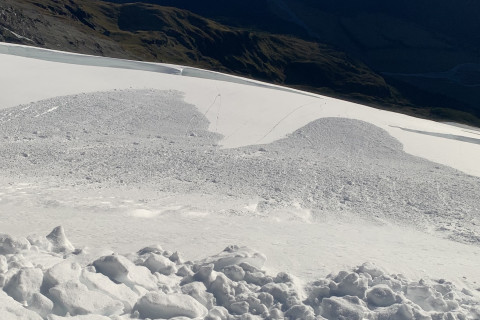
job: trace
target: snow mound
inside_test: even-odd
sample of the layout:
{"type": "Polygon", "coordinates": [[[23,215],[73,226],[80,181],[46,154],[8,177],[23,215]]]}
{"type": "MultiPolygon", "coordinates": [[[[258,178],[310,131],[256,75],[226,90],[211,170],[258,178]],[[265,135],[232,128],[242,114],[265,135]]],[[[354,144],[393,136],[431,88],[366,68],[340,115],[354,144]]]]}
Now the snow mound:
{"type": "Polygon", "coordinates": [[[480,294],[465,288],[459,288],[444,279],[412,281],[399,274],[392,275],[371,263],[366,263],[353,270],[343,270],[306,284],[297,283],[294,276],[282,272],[270,277],[262,267],[267,257],[246,247],[229,246],[222,253],[197,261],[182,262],[178,254],[162,250],[160,246],[148,246],[134,254],[93,257],[87,249],[75,250],[66,237],[62,227],[56,227],[52,233],[58,236],[46,238],[54,245],[39,248],[8,236],[2,236],[2,242],[9,244],[8,250],[0,255],[0,311],[2,319],[56,320],[65,319],[125,319],[205,319],[212,320],[243,319],[379,319],[425,320],[448,319],[480,319],[480,294]],[[33,265],[29,260],[36,255],[48,255],[56,264],[33,265]],[[58,247],[69,249],[59,252],[58,247]]]}
{"type": "MultiPolygon", "coordinates": [[[[141,90],[122,90],[58,97],[0,111],[0,180],[14,182],[0,187],[3,199],[0,203],[3,221],[16,221],[13,201],[28,209],[26,219],[37,230],[51,226],[47,219],[38,219],[56,210],[82,210],[77,226],[78,233],[89,232],[91,226],[83,216],[94,208],[126,210],[129,225],[132,218],[154,220],[171,211],[180,210],[185,200],[161,207],[147,204],[159,200],[158,191],[172,193],[181,197],[199,193],[229,198],[234,201],[216,201],[189,211],[201,218],[223,210],[244,215],[272,216],[273,210],[277,220],[293,220],[314,223],[328,211],[337,217],[346,213],[368,220],[379,220],[412,227],[466,243],[480,243],[479,178],[468,176],[457,171],[407,154],[403,150],[402,144],[383,129],[365,121],[335,117],[315,120],[293,132],[289,136],[271,143],[232,149],[219,149],[219,143],[226,137],[212,130],[206,110],[203,114],[192,104],[186,102],[184,94],[178,91],[145,89],[141,90]],[[123,188],[142,189],[142,205],[126,204],[117,194],[123,188]],[[83,191],[99,190],[111,200],[92,201],[83,191]],[[15,183],[29,183],[31,187],[14,187],[15,183]],[[43,203],[42,214],[38,215],[37,202],[43,203]],[[73,192],[75,201],[63,196],[73,192]],[[30,197],[31,201],[18,201],[30,197]]],[[[52,245],[58,253],[72,251],[72,246],[63,239],[62,230],[56,230],[47,237],[39,238],[33,244],[40,248],[52,245]]],[[[0,252],[8,253],[18,246],[30,245],[26,238],[15,243],[5,238],[0,248],[0,252]]],[[[209,112],[223,118],[224,110],[215,104],[209,112]]],[[[160,268],[159,262],[152,258],[147,268],[160,268]]],[[[74,224],[75,215],[70,215],[68,223],[74,224]]],[[[153,232],[156,224],[152,223],[152,228],[142,230],[153,232]]],[[[164,273],[172,272],[167,265],[164,273]]],[[[270,131],[266,126],[264,135],[270,131]]]]}

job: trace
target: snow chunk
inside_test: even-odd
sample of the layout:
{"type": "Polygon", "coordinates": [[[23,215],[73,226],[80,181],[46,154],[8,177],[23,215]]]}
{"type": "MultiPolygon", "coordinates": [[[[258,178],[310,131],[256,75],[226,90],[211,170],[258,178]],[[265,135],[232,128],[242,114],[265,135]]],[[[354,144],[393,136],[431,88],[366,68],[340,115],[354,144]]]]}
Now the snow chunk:
{"type": "Polygon", "coordinates": [[[212,270],[214,270],[214,266],[213,264],[210,264],[199,267],[197,272],[194,274],[192,279],[196,281],[200,281],[204,283],[206,287],[209,287],[212,282],[216,279],[217,274],[212,270]]]}
{"type": "Polygon", "coordinates": [[[55,252],[60,253],[71,252],[75,250],[74,246],[71,243],[67,238],[65,234],[64,228],[61,226],[57,226],[59,227],[54,228],[50,234],[45,237],[51,242],[53,246],[52,250],[55,252]]]}
{"type": "Polygon", "coordinates": [[[46,252],[51,252],[53,248],[53,244],[45,237],[47,236],[34,235],[30,235],[32,236],[28,236],[27,239],[33,247],[34,246],[35,246],[41,250],[48,251],[46,252]]]}
{"type": "Polygon", "coordinates": [[[29,241],[25,238],[19,238],[17,239],[8,235],[2,234],[0,234],[0,255],[14,254],[19,252],[23,250],[29,250],[31,246],[29,241]]]}
{"type": "Polygon", "coordinates": [[[229,314],[227,308],[217,306],[209,310],[207,317],[205,317],[205,320],[225,320],[229,319],[229,314]]]}
{"type": "Polygon", "coordinates": [[[329,320],[362,320],[364,311],[357,297],[338,297],[324,298],[321,304],[322,316],[329,320]],[[357,303],[353,303],[351,298],[356,298],[357,301],[353,300],[353,301],[357,303]]]}
{"type": "Polygon", "coordinates": [[[103,274],[90,272],[84,269],[81,274],[80,281],[87,286],[87,289],[101,292],[111,297],[112,299],[120,301],[123,303],[125,312],[130,312],[133,308],[139,297],[139,296],[123,283],[117,284],[113,282],[107,277],[103,274]]]}
{"type": "Polygon", "coordinates": [[[229,307],[229,310],[234,314],[242,315],[249,312],[249,306],[248,302],[244,301],[238,301],[240,302],[236,302],[232,303],[229,307]]]}
{"type": "Polygon", "coordinates": [[[410,284],[407,288],[406,294],[406,298],[419,305],[423,310],[428,311],[436,311],[445,312],[450,310],[447,304],[440,293],[437,292],[428,285],[418,284],[410,284]]]}
{"type": "Polygon", "coordinates": [[[2,320],[43,320],[38,314],[34,312],[24,308],[21,304],[10,297],[4,292],[0,290],[0,314],[2,320]]]}
{"type": "Polygon", "coordinates": [[[222,272],[229,278],[234,281],[240,281],[244,279],[245,275],[245,271],[240,266],[236,265],[231,265],[233,266],[228,266],[222,269],[222,272]]]}
{"type": "Polygon", "coordinates": [[[168,295],[157,292],[149,292],[139,300],[135,306],[134,310],[137,310],[142,318],[163,318],[167,319],[175,317],[180,317],[182,316],[190,318],[205,317],[209,311],[191,296],[182,294],[172,294],[168,295]]]}
{"type": "Polygon", "coordinates": [[[220,273],[216,278],[211,284],[209,288],[209,292],[211,292],[215,297],[218,305],[223,306],[228,306],[235,301],[235,292],[232,281],[224,275],[220,273]]]}
{"type": "Polygon", "coordinates": [[[381,307],[386,307],[391,305],[396,302],[396,297],[394,293],[391,288],[386,285],[381,284],[373,287],[367,291],[366,296],[368,302],[374,306],[381,307]]]}
{"type": "Polygon", "coordinates": [[[43,274],[42,270],[35,268],[25,268],[18,271],[9,281],[4,287],[4,291],[9,295],[16,300],[20,302],[29,301],[34,293],[40,292],[40,288],[42,284],[43,278],[43,274]]]}
{"type": "Polygon", "coordinates": [[[0,274],[6,273],[8,269],[8,265],[6,257],[4,255],[0,255],[0,274]]]}
{"type": "Polygon", "coordinates": [[[216,303],[216,300],[212,293],[206,292],[207,289],[203,283],[199,282],[192,282],[181,287],[182,293],[189,295],[195,299],[208,309],[210,309],[214,307],[216,303]]]}
{"type": "Polygon", "coordinates": [[[157,290],[157,280],[146,267],[136,265],[125,257],[120,255],[115,254],[108,256],[104,256],[93,262],[93,265],[97,271],[108,277],[112,280],[121,283],[123,283],[132,288],[136,285],[143,287],[148,290],[157,290]]]}
{"type": "Polygon", "coordinates": [[[158,272],[164,275],[169,275],[173,274],[177,272],[177,269],[175,263],[171,261],[171,260],[161,255],[153,253],[150,253],[145,261],[143,265],[149,269],[152,273],[158,272]]]}
{"type": "Polygon", "coordinates": [[[138,251],[137,254],[140,255],[144,255],[150,253],[162,254],[164,251],[162,247],[158,244],[154,244],[143,248],[138,251]]]}
{"type": "Polygon", "coordinates": [[[293,286],[289,283],[269,283],[265,285],[261,288],[261,292],[266,292],[272,295],[274,298],[276,300],[283,304],[287,303],[287,300],[291,297],[298,297],[298,295],[293,286]]]}
{"type": "Polygon", "coordinates": [[[215,271],[219,271],[228,266],[235,265],[239,265],[244,262],[245,262],[257,268],[261,269],[265,263],[266,259],[265,255],[253,250],[246,247],[230,246],[225,249],[225,250],[218,254],[208,258],[203,261],[205,263],[213,263],[215,271]]]}
{"type": "Polygon", "coordinates": [[[306,303],[313,306],[318,306],[322,300],[322,299],[326,297],[330,297],[330,281],[326,280],[321,280],[313,283],[310,287],[306,288],[308,293],[308,297],[307,298],[306,303]]]}
{"type": "Polygon", "coordinates": [[[358,273],[363,273],[368,274],[373,278],[379,277],[385,274],[384,270],[383,270],[377,266],[373,263],[369,262],[366,262],[359,267],[354,271],[358,273]]]}
{"type": "Polygon", "coordinates": [[[351,273],[344,277],[338,285],[338,287],[333,291],[334,295],[344,296],[347,295],[357,296],[362,299],[365,297],[365,293],[368,287],[368,280],[365,276],[355,273],[351,273]]]}
{"type": "Polygon", "coordinates": [[[244,277],[244,279],[247,283],[256,285],[261,286],[265,285],[265,284],[273,282],[273,281],[272,277],[266,275],[262,272],[254,272],[246,271],[244,277]]]}
{"type": "Polygon", "coordinates": [[[298,319],[311,320],[315,320],[315,315],[314,310],[310,306],[300,305],[297,305],[293,306],[285,312],[285,317],[288,319],[298,319]]]}
{"type": "Polygon", "coordinates": [[[66,314],[67,312],[73,315],[100,314],[101,315],[115,315],[123,313],[123,303],[114,300],[105,294],[95,291],[89,291],[87,287],[80,283],[72,281],[60,284],[49,290],[50,295],[55,304],[55,308],[59,309],[54,313],[61,313],[66,314]]]}
{"type": "Polygon", "coordinates": [[[50,268],[46,271],[44,277],[44,281],[42,289],[47,291],[51,288],[59,284],[64,283],[70,281],[77,282],[80,276],[81,272],[81,267],[78,263],[74,262],[67,261],[63,261],[50,268]]]}
{"type": "Polygon", "coordinates": [[[41,316],[45,318],[47,315],[51,313],[54,306],[53,302],[49,299],[40,293],[35,292],[32,296],[28,303],[27,309],[28,307],[28,309],[37,313],[41,316]]]}

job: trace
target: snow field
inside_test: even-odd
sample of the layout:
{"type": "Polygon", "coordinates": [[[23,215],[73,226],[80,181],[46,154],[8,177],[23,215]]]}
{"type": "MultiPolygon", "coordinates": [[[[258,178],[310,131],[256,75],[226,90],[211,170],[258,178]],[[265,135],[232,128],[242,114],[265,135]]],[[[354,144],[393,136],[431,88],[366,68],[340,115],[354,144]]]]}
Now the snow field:
{"type": "Polygon", "coordinates": [[[247,247],[229,246],[219,254],[194,261],[184,261],[179,253],[166,251],[159,245],[148,246],[134,253],[123,255],[112,253],[102,255],[88,248],[75,249],[66,237],[62,227],[57,227],[47,236],[12,237],[7,235],[0,235],[0,311],[3,319],[53,320],[72,319],[206,319],[210,320],[243,319],[368,319],[375,320],[400,319],[404,320],[431,319],[478,319],[480,315],[480,300],[477,294],[466,288],[459,288],[444,279],[412,281],[400,274],[390,274],[373,263],[365,263],[351,270],[343,270],[305,284],[284,271],[272,276],[262,269],[267,257],[247,247]]]}
{"type": "MultiPolygon", "coordinates": [[[[15,236],[0,236],[0,319],[100,319],[165,318],[250,319],[261,318],[278,319],[479,319],[479,304],[480,224],[479,217],[480,181],[478,132],[381,111],[329,98],[281,90],[268,85],[197,69],[92,58],[42,50],[38,60],[0,53],[0,83],[3,89],[0,105],[0,228],[15,236]],[[26,234],[44,232],[59,224],[65,225],[75,243],[85,249],[75,249],[59,227],[47,236],[22,237],[26,234]],[[130,254],[146,243],[161,243],[165,247],[179,249],[192,263],[155,245],[130,254]],[[351,268],[368,259],[393,271],[394,275],[368,264],[351,268]],[[220,254],[209,256],[229,243],[238,243],[220,254]],[[247,248],[243,245],[268,253],[268,257],[247,248]]],[[[38,54],[38,49],[22,47],[24,57],[38,54]]]]}
{"type": "MultiPolygon", "coordinates": [[[[118,90],[107,92],[59,97],[0,111],[0,133],[2,137],[0,167],[6,181],[34,184],[39,195],[5,192],[3,204],[7,205],[21,196],[24,208],[26,198],[33,197],[32,201],[41,201],[42,206],[68,210],[91,204],[79,199],[73,200],[48,191],[48,184],[55,184],[67,190],[78,188],[130,188],[142,190],[149,205],[132,209],[130,215],[134,217],[153,217],[161,212],[152,204],[159,198],[147,190],[184,194],[200,193],[251,202],[251,206],[225,205],[218,208],[231,214],[269,216],[272,210],[277,210],[275,218],[284,219],[277,209],[284,209],[288,217],[309,223],[322,220],[324,216],[333,213],[337,216],[413,227],[463,242],[480,244],[480,223],[479,219],[480,179],[406,154],[400,143],[383,130],[363,121],[339,118],[321,118],[299,129],[285,138],[268,144],[221,150],[218,145],[222,135],[208,131],[209,121],[194,106],[184,102],[179,92],[151,90],[118,90]]],[[[123,204],[110,204],[113,211],[123,204]]],[[[194,203],[174,203],[175,207],[194,203]]],[[[17,210],[4,210],[6,216],[17,210]]],[[[205,208],[207,213],[214,208],[205,208]]]]}
{"type": "Polygon", "coordinates": [[[478,161],[480,157],[480,144],[463,142],[451,137],[463,137],[478,142],[478,134],[469,130],[444,124],[371,108],[360,105],[322,96],[309,94],[259,82],[193,68],[159,64],[142,63],[64,53],[42,49],[1,43],[0,68],[5,71],[0,75],[0,82],[5,93],[0,99],[0,108],[9,108],[17,105],[54,97],[89,92],[130,88],[141,89],[152,88],[162,90],[177,90],[184,93],[186,102],[194,105],[209,119],[209,130],[223,135],[220,145],[227,148],[232,148],[256,144],[269,143],[282,138],[318,118],[331,117],[349,118],[368,122],[385,130],[401,142],[406,152],[462,171],[469,174],[480,176],[478,161]],[[140,70],[113,68],[136,68],[140,70]]]}

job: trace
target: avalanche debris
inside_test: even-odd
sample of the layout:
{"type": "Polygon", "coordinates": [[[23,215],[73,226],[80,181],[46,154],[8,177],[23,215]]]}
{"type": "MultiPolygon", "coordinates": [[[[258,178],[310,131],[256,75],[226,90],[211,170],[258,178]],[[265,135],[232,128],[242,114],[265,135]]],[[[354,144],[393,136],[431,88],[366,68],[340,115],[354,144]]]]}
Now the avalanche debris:
{"type": "Polygon", "coordinates": [[[241,319],[265,319],[312,320],[316,319],[419,320],[479,319],[480,299],[479,294],[464,288],[457,288],[445,279],[412,281],[400,275],[389,274],[372,263],[366,263],[353,270],[343,270],[301,285],[289,274],[281,272],[274,276],[267,275],[262,266],[267,257],[246,247],[230,246],[219,254],[197,261],[182,261],[177,255],[162,250],[160,246],[149,246],[133,254],[123,255],[115,254],[87,259],[85,250],[77,250],[72,246],[60,255],[58,243],[70,244],[61,226],[52,231],[62,237],[46,237],[53,244],[36,247],[38,237],[28,237],[30,246],[22,240],[7,236],[0,237],[0,247],[9,249],[0,255],[0,311],[2,319],[51,320],[71,319],[76,320],[186,319],[228,320],[241,319]],[[34,267],[26,259],[34,259],[35,255],[49,255],[54,262],[53,267],[46,264],[34,267]]]}

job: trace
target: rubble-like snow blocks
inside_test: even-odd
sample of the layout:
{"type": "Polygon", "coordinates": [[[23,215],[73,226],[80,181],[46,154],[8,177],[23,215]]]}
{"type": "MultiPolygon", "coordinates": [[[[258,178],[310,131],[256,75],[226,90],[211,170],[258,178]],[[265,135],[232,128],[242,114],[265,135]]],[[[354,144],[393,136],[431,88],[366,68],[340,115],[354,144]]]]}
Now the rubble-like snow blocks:
{"type": "Polygon", "coordinates": [[[216,306],[209,310],[208,314],[205,318],[205,320],[226,320],[229,318],[229,314],[227,309],[223,307],[216,306]]]}
{"type": "Polygon", "coordinates": [[[16,300],[22,303],[25,301],[27,302],[31,300],[34,293],[40,293],[40,289],[43,281],[43,274],[42,270],[35,268],[25,268],[18,271],[14,276],[10,278],[9,282],[5,285],[4,290],[7,294],[16,300]]]}
{"type": "Polygon", "coordinates": [[[29,250],[31,246],[29,241],[25,238],[15,238],[8,235],[2,234],[0,234],[0,255],[14,254],[19,252],[23,250],[29,250]]]}
{"type": "Polygon", "coordinates": [[[224,275],[223,274],[219,274],[209,287],[209,291],[213,294],[216,299],[218,306],[228,306],[235,301],[235,291],[233,286],[233,282],[224,275]]]}
{"type": "Polygon", "coordinates": [[[396,298],[395,294],[390,287],[384,284],[380,284],[373,287],[368,290],[366,294],[367,299],[368,303],[372,304],[373,306],[380,307],[388,307],[396,302],[396,298]]]}
{"type": "Polygon", "coordinates": [[[183,293],[191,296],[195,299],[208,309],[212,309],[216,304],[216,300],[212,293],[208,292],[206,286],[201,282],[192,282],[181,287],[182,294],[183,293]]]}
{"type": "Polygon", "coordinates": [[[358,297],[344,296],[346,297],[336,297],[326,298],[322,300],[321,306],[322,312],[322,316],[329,320],[362,320],[366,308],[362,304],[358,297]]]}
{"type": "Polygon", "coordinates": [[[81,274],[80,279],[81,283],[85,284],[89,290],[98,291],[107,295],[113,299],[122,302],[124,307],[124,312],[130,312],[139,298],[139,296],[127,286],[123,283],[117,284],[113,282],[107,277],[103,274],[90,272],[84,269],[81,274]]]}
{"type": "Polygon", "coordinates": [[[212,264],[206,264],[195,269],[199,270],[193,275],[192,280],[195,281],[200,281],[204,283],[206,287],[209,287],[210,285],[216,278],[217,273],[214,270],[214,265],[212,264]]]}
{"type": "Polygon", "coordinates": [[[295,305],[290,308],[285,312],[284,316],[288,319],[299,319],[310,320],[314,320],[316,319],[314,311],[312,307],[304,305],[295,305]]]}
{"type": "Polygon", "coordinates": [[[412,281],[401,275],[390,275],[370,262],[352,270],[345,270],[300,286],[292,275],[282,272],[273,277],[261,269],[265,257],[251,249],[232,246],[217,255],[193,262],[182,262],[178,255],[165,251],[158,245],[147,247],[137,252],[125,256],[116,254],[99,256],[82,254],[70,250],[63,229],[59,228],[54,232],[61,241],[53,243],[45,237],[32,237],[15,239],[8,236],[2,236],[2,250],[9,253],[0,255],[0,320],[22,319],[31,320],[105,320],[164,319],[182,320],[194,318],[202,318],[208,320],[248,320],[252,319],[321,320],[363,319],[376,320],[467,320],[480,319],[480,297],[475,288],[457,288],[447,280],[428,280],[412,281]]]}
{"type": "Polygon", "coordinates": [[[42,317],[38,314],[23,307],[23,305],[16,301],[12,298],[8,296],[4,291],[0,291],[0,318],[3,320],[20,320],[18,319],[27,320],[42,320],[42,317]]]}
{"type": "Polygon", "coordinates": [[[445,312],[450,311],[448,305],[443,298],[441,294],[430,287],[425,285],[411,284],[407,286],[405,297],[417,304],[425,311],[440,311],[445,312]]]}
{"type": "Polygon", "coordinates": [[[50,252],[52,251],[53,245],[51,241],[46,238],[48,237],[44,236],[36,235],[31,235],[33,236],[28,236],[27,239],[30,243],[32,246],[36,246],[39,250],[42,250],[50,252]]]}
{"type": "Polygon", "coordinates": [[[42,291],[47,292],[51,288],[57,285],[71,281],[76,282],[79,278],[82,271],[82,267],[77,263],[69,261],[62,261],[45,271],[44,278],[42,287],[42,291]]]}
{"type": "Polygon", "coordinates": [[[384,275],[385,272],[380,268],[374,264],[370,262],[366,262],[357,268],[355,271],[357,273],[369,274],[372,278],[380,277],[380,276],[384,275]]]}
{"type": "Polygon", "coordinates": [[[122,302],[116,301],[105,294],[97,291],[91,291],[84,285],[78,282],[70,282],[60,284],[50,289],[49,294],[55,304],[56,310],[54,308],[55,313],[62,315],[68,313],[71,315],[80,315],[95,314],[108,316],[113,315],[122,314],[124,306],[122,302]]]}
{"type": "Polygon", "coordinates": [[[51,314],[54,306],[54,303],[49,299],[45,296],[40,293],[34,293],[28,303],[27,309],[28,308],[30,310],[35,312],[44,318],[48,316],[47,315],[51,314]]]}
{"type": "Polygon", "coordinates": [[[344,278],[340,282],[337,287],[332,290],[333,295],[339,296],[343,296],[348,295],[356,296],[362,299],[365,297],[365,293],[368,287],[368,280],[363,274],[351,273],[344,278]]]}
{"type": "Polygon", "coordinates": [[[93,262],[93,265],[97,271],[105,275],[118,283],[123,283],[130,287],[134,287],[137,285],[143,287],[148,290],[156,290],[157,288],[156,279],[146,267],[141,266],[137,266],[132,262],[126,258],[120,255],[111,255],[102,257],[93,262]]]}
{"type": "Polygon", "coordinates": [[[202,261],[204,263],[213,263],[215,271],[220,271],[225,267],[233,265],[239,265],[243,262],[247,263],[259,269],[263,267],[266,260],[265,255],[246,247],[239,247],[234,245],[226,248],[220,253],[216,255],[210,257],[202,261]]]}
{"type": "Polygon", "coordinates": [[[173,294],[169,295],[157,292],[149,292],[138,301],[133,310],[137,310],[142,318],[150,318],[154,319],[158,318],[169,319],[175,317],[182,317],[195,318],[204,317],[208,314],[208,310],[191,296],[182,294],[173,294]]]}
{"type": "Polygon", "coordinates": [[[241,267],[236,265],[231,265],[233,266],[228,266],[223,268],[222,271],[225,275],[233,281],[240,281],[244,279],[245,275],[245,271],[241,267]]]}
{"type": "Polygon", "coordinates": [[[170,259],[158,254],[152,253],[150,253],[145,261],[143,265],[149,269],[152,273],[157,272],[162,273],[160,274],[168,275],[173,274],[177,272],[177,269],[175,263],[170,260],[170,259]]]}
{"type": "Polygon", "coordinates": [[[265,285],[261,288],[261,292],[266,292],[272,295],[276,301],[280,302],[281,304],[285,304],[287,303],[289,298],[294,297],[298,297],[298,293],[296,292],[294,287],[290,284],[286,283],[269,283],[265,285]]]}

